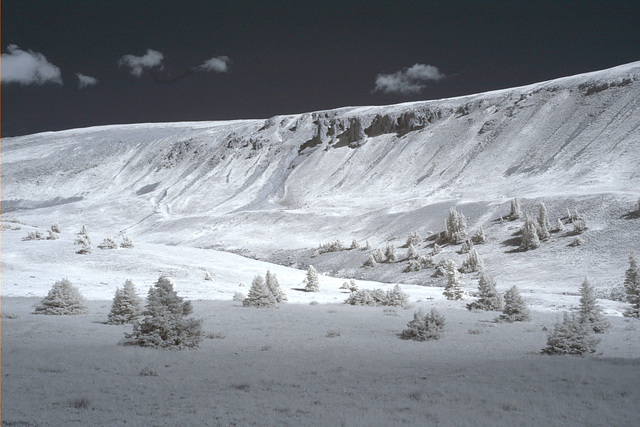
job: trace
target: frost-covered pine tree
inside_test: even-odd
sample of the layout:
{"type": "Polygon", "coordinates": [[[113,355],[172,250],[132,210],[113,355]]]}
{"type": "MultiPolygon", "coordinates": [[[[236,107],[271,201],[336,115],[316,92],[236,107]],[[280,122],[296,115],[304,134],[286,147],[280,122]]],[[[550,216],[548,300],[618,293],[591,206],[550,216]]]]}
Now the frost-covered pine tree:
{"type": "Polygon", "coordinates": [[[350,249],[356,249],[360,247],[360,245],[357,241],[356,239],[353,239],[351,244],[350,249]]]}
{"type": "Polygon", "coordinates": [[[460,300],[466,298],[466,294],[462,288],[463,284],[460,279],[460,274],[457,268],[455,261],[451,259],[446,261],[445,267],[445,271],[447,278],[447,282],[444,289],[443,295],[449,300],[460,300]]]}
{"type": "Polygon", "coordinates": [[[475,272],[481,270],[484,266],[483,261],[479,257],[475,249],[471,249],[467,257],[464,261],[460,269],[461,272],[466,273],[475,272]]]}
{"type": "Polygon", "coordinates": [[[578,310],[578,317],[581,322],[588,324],[595,333],[603,333],[610,327],[610,323],[604,318],[601,307],[597,304],[597,300],[595,296],[593,286],[585,279],[580,288],[580,304],[578,310]]]}
{"type": "Polygon", "coordinates": [[[407,247],[411,245],[415,246],[419,245],[422,239],[418,232],[417,231],[413,231],[407,239],[406,245],[407,247]]]}
{"type": "Polygon", "coordinates": [[[373,267],[378,264],[377,263],[373,254],[370,254],[367,260],[363,263],[363,267],[373,267]]]}
{"type": "Polygon", "coordinates": [[[439,254],[442,250],[441,246],[437,243],[434,243],[432,251],[432,255],[436,255],[439,254]]]}
{"type": "Polygon", "coordinates": [[[271,293],[274,297],[277,303],[283,302],[289,300],[276,275],[276,274],[272,273],[268,270],[265,277],[265,283],[267,287],[271,293]]]}
{"type": "Polygon", "coordinates": [[[355,280],[351,278],[348,284],[348,289],[352,292],[354,292],[358,290],[359,289],[357,285],[355,280]]]}
{"type": "Polygon", "coordinates": [[[121,248],[133,248],[134,246],[132,240],[129,236],[125,235],[122,236],[122,241],[120,245],[121,248]]]}
{"type": "Polygon", "coordinates": [[[626,270],[624,284],[627,300],[632,306],[624,312],[624,316],[640,318],[640,273],[635,256],[632,252],[629,257],[630,267],[626,270]]]}
{"type": "Polygon", "coordinates": [[[309,265],[306,277],[304,281],[305,287],[305,292],[319,292],[319,281],[318,274],[316,270],[313,265],[309,265]]]}
{"type": "Polygon", "coordinates": [[[79,233],[76,234],[83,235],[88,235],[88,228],[83,224],[79,233]]]}
{"type": "Polygon", "coordinates": [[[407,324],[407,328],[401,334],[402,339],[410,339],[418,341],[435,340],[442,338],[444,332],[445,318],[434,308],[432,308],[429,314],[425,315],[421,310],[415,312],[412,320],[407,324]]]}
{"type": "Polygon", "coordinates": [[[396,249],[394,245],[390,243],[386,245],[385,254],[385,258],[387,262],[395,262],[397,259],[396,249]]]}
{"type": "Polygon", "coordinates": [[[474,244],[472,240],[468,239],[462,244],[462,245],[458,252],[460,254],[465,254],[467,253],[474,248],[474,244]]]}
{"type": "Polygon", "coordinates": [[[55,240],[59,239],[59,235],[55,232],[52,230],[48,230],[49,237],[48,235],[47,240],[55,240]]]}
{"type": "Polygon", "coordinates": [[[50,228],[52,232],[57,233],[61,233],[61,231],[60,227],[58,223],[53,223],[50,228]]]}
{"type": "Polygon", "coordinates": [[[536,223],[527,215],[525,222],[522,229],[522,235],[521,239],[520,250],[524,251],[537,248],[540,244],[539,235],[538,237],[536,223]]]}
{"type": "Polygon", "coordinates": [[[381,249],[377,248],[372,252],[372,256],[373,256],[375,261],[378,263],[384,262],[386,258],[385,259],[385,255],[381,249]]]}
{"type": "Polygon", "coordinates": [[[275,297],[269,289],[264,279],[261,275],[256,275],[253,280],[252,285],[246,298],[243,302],[243,305],[247,307],[269,308],[277,306],[277,301],[275,297]]]}
{"type": "Polygon", "coordinates": [[[75,253],[79,254],[89,254],[93,253],[92,245],[91,240],[87,234],[79,234],[77,240],[76,238],[75,244],[77,244],[81,245],[81,248],[75,253]]]}
{"type": "Polygon", "coordinates": [[[143,313],[144,317],[133,325],[133,330],[131,334],[125,333],[124,344],[175,349],[194,348],[198,346],[202,337],[201,321],[186,317],[193,311],[191,303],[178,296],[174,288],[174,282],[166,276],[160,276],[158,280],[149,290],[147,298],[147,304],[143,313]]]}
{"type": "Polygon", "coordinates": [[[447,242],[454,244],[456,244],[467,239],[467,226],[466,219],[463,214],[456,211],[455,207],[451,207],[450,209],[448,218],[445,221],[445,233],[447,242]]]}
{"type": "Polygon", "coordinates": [[[372,247],[369,241],[370,240],[366,240],[364,250],[371,250],[372,247]]]}
{"type": "Polygon", "coordinates": [[[563,316],[563,321],[555,324],[553,330],[547,337],[547,347],[542,350],[543,353],[550,354],[564,354],[581,355],[595,352],[596,347],[600,340],[593,336],[593,332],[589,325],[580,321],[579,316],[570,316],[565,312],[563,316]]]}
{"type": "Polygon", "coordinates": [[[565,228],[564,224],[560,218],[558,218],[556,225],[553,229],[552,232],[561,232],[565,230],[565,228]]]}
{"type": "Polygon", "coordinates": [[[480,273],[480,277],[478,285],[478,299],[471,303],[467,304],[467,308],[470,310],[476,309],[483,310],[501,311],[505,305],[502,297],[497,291],[495,287],[495,280],[490,275],[483,271],[480,273]]]}
{"type": "Polygon", "coordinates": [[[206,269],[205,272],[204,280],[209,281],[213,281],[213,279],[209,272],[206,269]]]}
{"type": "Polygon", "coordinates": [[[548,217],[547,210],[545,204],[541,201],[539,208],[539,213],[537,219],[537,226],[538,224],[537,230],[538,236],[540,240],[546,240],[551,236],[549,231],[551,227],[548,217]]]}
{"type": "Polygon", "coordinates": [[[410,243],[407,250],[407,259],[412,260],[417,259],[418,257],[418,253],[416,249],[413,244],[410,243]]]}
{"type": "Polygon", "coordinates": [[[118,288],[117,287],[110,312],[108,315],[108,324],[123,324],[133,322],[142,313],[141,300],[136,291],[134,285],[131,280],[126,280],[126,281],[122,289],[118,288]]]}
{"type": "Polygon", "coordinates": [[[514,286],[505,292],[504,297],[504,305],[503,312],[500,316],[500,320],[509,322],[524,321],[530,320],[530,312],[525,302],[522,298],[516,286],[514,286]]]}
{"type": "Polygon", "coordinates": [[[522,212],[518,198],[515,198],[511,201],[510,212],[508,216],[508,219],[512,221],[518,219],[522,216],[522,212]]]}
{"type": "Polygon", "coordinates": [[[77,287],[73,286],[69,280],[65,278],[56,282],[49,291],[47,295],[35,308],[35,314],[58,315],[77,315],[87,313],[88,309],[85,298],[81,294],[77,287]]]}

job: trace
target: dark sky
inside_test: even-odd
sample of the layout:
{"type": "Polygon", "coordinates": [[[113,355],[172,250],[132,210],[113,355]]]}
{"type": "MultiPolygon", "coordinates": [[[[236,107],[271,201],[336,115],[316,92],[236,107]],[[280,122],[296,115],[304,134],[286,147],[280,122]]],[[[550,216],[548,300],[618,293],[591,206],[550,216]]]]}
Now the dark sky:
{"type": "Polygon", "coordinates": [[[1,102],[2,136],[114,123],[260,118],[354,105],[378,105],[425,99],[435,99],[521,85],[609,67],[640,60],[640,1],[376,1],[234,1],[2,0],[1,36],[3,56],[13,44],[25,52],[42,55],[62,72],[57,82],[23,85],[7,81],[3,57],[1,102]],[[374,91],[378,75],[399,79],[415,64],[436,67],[437,79],[402,80],[415,85],[412,92],[374,91]],[[150,48],[163,54],[162,67],[145,68],[139,79],[117,61],[125,55],[143,56],[150,48]],[[232,60],[226,72],[196,70],[183,78],[178,77],[209,59],[224,56],[232,60]],[[79,89],[76,72],[96,78],[97,84],[79,89]],[[157,82],[177,78],[172,84],[157,82]]]}

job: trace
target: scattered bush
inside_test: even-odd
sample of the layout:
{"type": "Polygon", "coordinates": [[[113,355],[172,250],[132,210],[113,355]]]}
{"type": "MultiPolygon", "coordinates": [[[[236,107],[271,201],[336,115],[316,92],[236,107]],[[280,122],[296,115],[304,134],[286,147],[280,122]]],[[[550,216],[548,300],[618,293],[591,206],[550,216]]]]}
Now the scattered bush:
{"type": "Polygon", "coordinates": [[[435,266],[434,265],[433,259],[431,255],[425,256],[418,256],[417,259],[413,259],[409,260],[409,264],[404,271],[407,272],[413,271],[417,271],[431,267],[435,266]]]}
{"type": "Polygon", "coordinates": [[[429,314],[425,315],[421,310],[416,311],[412,320],[407,324],[407,328],[401,334],[402,339],[410,339],[418,341],[435,340],[441,339],[444,333],[445,319],[435,308],[432,308],[429,314]]]}
{"type": "Polygon", "coordinates": [[[379,288],[375,289],[365,289],[353,291],[349,297],[343,303],[353,305],[378,306],[403,306],[407,304],[408,300],[408,295],[404,293],[399,285],[395,285],[392,290],[385,291],[379,288]]]}
{"type": "Polygon", "coordinates": [[[320,255],[325,253],[342,251],[346,249],[345,247],[340,240],[336,240],[336,241],[319,245],[318,249],[317,247],[317,251],[320,255]]]}
{"type": "Polygon", "coordinates": [[[277,303],[276,299],[267,286],[264,279],[261,275],[256,275],[253,280],[252,284],[247,297],[243,302],[243,306],[247,307],[270,308],[275,307],[277,303]]]}
{"type": "Polygon", "coordinates": [[[342,334],[338,331],[331,330],[327,332],[325,336],[328,338],[333,338],[342,336],[340,335],[342,334]]]}
{"type": "Polygon", "coordinates": [[[51,225],[50,230],[55,233],[61,233],[61,231],[60,227],[58,223],[55,223],[51,225]]]}
{"type": "Polygon", "coordinates": [[[148,367],[145,367],[140,371],[139,376],[144,376],[142,377],[149,376],[158,376],[158,374],[156,370],[152,368],[148,367]]]}
{"type": "Polygon", "coordinates": [[[583,245],[586,242],[579,236],[575,238],[568,246],[573,247],[575,247],[583,245]]]}
{"type": "Polygon", "coordinates": [[[34,240],[42,240],[43,238],[43,236],[41,232],[37,230],[35,231],[29,231],[26,236],[22,238],[23,241],[34,240]]]}
{"type": "Polygon", "coordinates": [[[39,304],[35,309],[35,314],[58,315],[76,315],[89,313],[85,298],[81,295],[77,287],[73,286],[69,280],[64,278],[53,285],[48,294],[39,304]]]}
{"type": "Polygon", "coordinates": [[[501,295],[497,291],[495,287],[495,281],[491,276],[484,272],[481,272],[478,287],[478,299],[466,305],[469,310],[477,309],[482,310],[488,310],[501,311],[505,305],[501,295]]]}
{"type": "Polygon", "coordinates": [[[308,292],[319,292],[319,281],[318,274],[315,268],[311,265],[310,265],[307,272],[306,278],[304,279],[305,291],[308,292]]]}
{"type": "Polygon", "coordinates": [[[198,346],[202,337],[201,321],[187,318],[192,311],[191,303],[178,296],[175,290],[173,281],[165,276],[160,276],[158,280],[149,290],[147,298],[147,304],[143,313],[143,319],[133,324],[133,332],[129,334],[125,333],[124,344],[151,347],[158,347],[168,349],[177,349],[194,348],[198,346]]]}
{"type": "Polygon", "coordinates": [[[114,239],[110,238],[105,238],[102,242],[98,247],[100,249],[117,249],[118,245],[114,239]]]}
{"type": "Polygon", "coordinates": [[[80,235],[88,235],[88,228],[83,224],[79,233],[76,234],[80,235]]]}
{"type": "Polygon", "coordinates": [[[481,244],[486,242],[487,240],[484,231],[482,227],[479,227],[479,229],[475,231],[471,238],[471,241],[476,244],[481,244]]]}
{"type": "Polygon", "coordinates": [[[530,320],[530,312],[525,302],[520,295],[519,291],[516,286],[514,286],[505,292],[504,299],[504,305],[503,312],[500,316],[499,319],[507,322],[526,321],[530,320]]]}
{"type": "Polygon", "coordinates": [[[47,240],[57,240],[59,239],[59,235],[55,232],[51,230],[48,230],[48,234],[47,240]]]}
{"type": "Polygon", "coordinates": [[[238,291],[236,291],[233,296],[232,300],[236,302],[243,302],[246,298],[246,296],[242,293],[238,291]]]}
{"type": "Polygon", "coordinates": [[[122,236],[122,241],[120,245],[121,248],[133,248],[134,246],[132,240],[129,236],[125,235],[122,236]]]}
{"type": "Polygon", "coordinates": [[[624,284],[627,300],[632,306],[623,313],[625,317],[631,317],[640,318],[640,272],[634,255],[632,252],[629,257],[630,267],[626,270],[624,284]]]}
{"type": "Polygon", "coordinates": [[[139,317],[142,311],[141,304],[141,300],[137,293],[131,280],[126,280],[122,290],[117,287],[110,312],[108,315],[108,324],[122,324],[131,323],[139,317]]]}
{"type": "Polygon", "coordinates": [[[360,245],[357,241],[356,239],[353,239],[351,244],[350,249],[356,249],[360,247],[360,245]]]}
{"type": "Polygon", "coordinates": [[[542,350],[543,353],[550,354],[564,354],[581,355],[595,352],[596,347],[599,342],[592,334],[592,330],[588,324],[581,322],[578,316],[571,316],[564,312],[563,321],[555,324],[553,330],[547,337],[547,347],[542,350]]]}
{"type": "Polygon", "coordinates": [[[89,400],[85,398],[76,398],[78,399],[74,399],[69,402],[69,406],[74,408],[77,409],[87,410],[91,408],[91,404],[89,400]]]}

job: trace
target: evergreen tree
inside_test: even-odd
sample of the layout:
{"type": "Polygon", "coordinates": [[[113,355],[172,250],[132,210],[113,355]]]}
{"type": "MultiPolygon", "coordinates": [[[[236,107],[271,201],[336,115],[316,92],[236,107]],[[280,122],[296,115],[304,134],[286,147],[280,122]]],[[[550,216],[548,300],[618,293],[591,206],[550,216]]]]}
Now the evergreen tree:
{"type": "Polygon", "coordinates": [[[209,281],[213,281],[213,279],[209,272],[206,269],[205,272],[204,280],[209,281]]]}
{"type": "Polygon", "coordinates": [[[471,241],[476,244],[486,243],[487,239],[484,232],[483,227],[479,227],[478,230],[476,230],[472,236],[471,241]]]}
{"type": "Polygon", "coordinates": [[[462,245],[458,252],[460,254],[464,254],[468,253],[474,248],[474,244],[472,240],[468,239],[462,244],[462,245]]]}
{"type": "Polygon", "coordinates": [[[503,312],[500,316],[500,319],[509,322],[522,321],[526,321],[530,320],[530,315],[529,310],[525,302],[522,298],[516,286],[514,286],[505,292],[504,299],[504,305],[503,312]]]}
{"type": "Polygon", "coordinates": [[[126,280],[123,289],[117,288],[115,294],[112,304],[111,310],[109,314],[107,323],[112,324],[123,324],[132,322],[142,313],[141,300],[137,294],[134,286],[131,280],[126,280]]]}
{"type": "Polygon", "coordinates": [[[77,234],[82,235],[88,235],[88,228],[83,224],[81,228],[81,231],[77,234]]]}
{"type": "Polygon", "coordinates": [[[59,239],[59,237],[57,233],[51,230],[48,230],[49,236],[48,235],[47,240],[55,240],[59,239]]]}
{"type": "Polygon", "coordinates": [[[460,274],[458,271],[456,264],[454,260],[448,259],[445,265],[446,270],[447,282],[444,289],[443,295],[449,300],[458,300],[465,299],[465,293],[462,288],[463,283],[460,280],[460,274]]]}
{"type": "Polygon", "coordinates": [[[355,238],[354,240],[353,238],[350,249],[356,249],[360,247],[360,245],[355,238]]]}
{"type": "Polygon", "coordinates": [[[588,324],[581,322],[578,316],[570,316],[565,312],[563,317],[563,321],[555,324],[552,332],[547,336],[547,347],[542,350],[543,353],[550,354],[566,354],[581,355],[594,352],[599,341],[593,336],[591,327],[588,324]]]}
{"type": "Polygon", "coordinates": [[[283,302],[289,300],[284,290],[280,284],[276,275],[272,273],[268,270],[265,277],[265,282],[268,289],[275,299],[277,303],[283,302]]]}
{"type": "Polygon", "coordinates": [[[522,211],[520,205],[520,204],[517,198],[515,198],[511,201],[510,214],[508,215],[508,219],[512,221],[518,219],[523,216],[522,215],[522,211]]]}
{"type": "Polygon", "coordinates": [[[147,298],[147,304],[141,321],[134,323],[132,334],[125,333],[124,344],[175,349],[194,348],[198,346],[202,336],[201,321],[187,318],[192,310],[191,303],[178,296],[174,288],[174,282],[166,276],[160,276],[157,282],[149,290],[147,298]]]}
{"type": "Polygon", "coordinates": [[[419,235],[417,231],[413,231],[407,239],[406,244],[407,247],[411,245],[415,246],[420,244],[420,243],[422,239],[420,235],[419,235]]]}
{"type": "Polygon", "coordinates": [[[495,280],[489,275],[483,271],[480,273],[480,277],[478,285],[478,299],[471,303],[467,304],[467,308],[471,310],[475,309],[500,311],[504,308],[504,303],[501,295],[497,291],[495,287],[495,280]]]}
{"type": "Polygon", "coordinates": [[[561,232],[565,230],[565,228],[564,224],[560,218],[558,218],[556,225],[552,231],[555,232],[561,232]]]}
{"type": "Polygon", "coordinates": [[[441,246],[437,243],[434,243],[432,251],[432,255],[436,255],[439,254],[442,250],[441,246]]]}
{"type": "Polygon", "coordinates": [[[479,257],[475,249],[471,249],[467,257],[464,261],[460,269],[461,272],[466,273],[474,272],[478,271],[482,269],[484,265],[482,261],[479,257]]]}
{"type": "Polygon", "coordinates": [[[525,222],[522,229],[522,236],[521,240],[520,249],[524,251],[532,249],[539,247],[540,243],[539,237],[537,233],[537,228],[535,222],[527,215],[525,222]]]}
{"type": "Polygon", "coordinates": [[[385,259],[385,254],[383,253],[381,249],[377,248],[372,253],[374,259],[377,263],[384,262],[386,258],[385,259]]]}
{"type": "Polygon", "coordinates": [[[116,249],[119,247],[118,246],[114,239],[110,238],[105,238],[102,243],[98,246],[98,248],[103,249],[116,249]]]}
{"type": "Polygon", "coordinates": [[[377,263],[373,254],[370,254],[368,258],[363,264],[363,266],[366,266],[373,267],[378,264],[377,263]]]}
{"type": "Polygon", "coordinates": [[[385,258],[387,262],[395,262],[397,259],[396,249],[394,245],[390,243],[386,246],[385,254],[385,258]]]}
{"type": "Polygon", "coordinates": [[[277,306],[277,301],[267,285],[264,279],[261,275],[256,275],[253,280],[252,285],[249,291],[247,298],[243,301],[243,305],[247,307],[269,308],[277,306]]]}
{"type": "Polygon", "coordinates": [[[580,304],[578,310],[578,315],[581,322],[590,325],[594,333],[604,333],[610,326],[609,322],[603,316],[601,307],[597,303],[593,286],[585,279],[580,288],[580,304]]]}
{"type": "Polygon", "coordinates": [[[35,314],[58,315],[73,315],[86,314],[88,311],[85,298],[80,293],[77,287],[73,286],[69,280],[65,278],[56,282],[49,291],[47,295],[35,308],[35,314]]]}
{"type": "Polygon", "coordinates": [[[305,287],[305,292],[319,292],[319,281],[318,274],[315,268],[311,264],[308,269],[306,277],[304,281],[305,287]]]}
{"type": "Polygon", "coordinates": [[[625,311],[624,315],[628,317],[640,317],[640,272],[634,254],[631,252],[629,259],[630,265],[629,269],[626,270],[624,284],[627,300],[631,305],[631,307],[625,311]]]}
{"type": "Polygon", "coordinates": [[[418,258],[418,254],[417,251],[413,245],[414,244],[409,244],[407,251],[407,259],[412,260],[413,260],[418,258]]]}
{"type": "Polygon", "coordinates": [[[125,235],[122,236],[122,241],[120,245],[121,248],[133,248],[134,246],[132,240],[129,236],[125,235]]]}
{"type": "Polygon", "coordinates": [[[445,233],[447,242],[454,244],[464,241],[467,237],[467,232],[466,228],[467,226],[466,219],[463,214],[456,211],[455,207],[451,207],[450,209],[448,218],[445,221],[445,233]]]}
{"type": "Polygon", "coordinates": [[[372,247],[369,241],[370,240],[366,240],[365,244],[365,248],[363,249],[367,250],[371,250],[372,247]]]}
{"type": "Polygon", "coordinates": [[[92,244],[91,245],[91,240],[87,234],[78,234],[78,238],[76,239],[74,243],[77,244],[81,245],[81,248],[75,253],[79,254],[89,254],[93,253],[92,244]]]}
{"type": "Polygon", "coordinates": [[[402,339],[410,339],[418,341],[435,340],[442,338],[445,324],[445,318],[434,308],[432,308],[429,314],[425,315],[421,310],[414,312],[413,320],[409,321],[406,328],[401,334],[402,339]]]}
{"type": "Polygon", "coordinates": [[[55,233],[61,233],[61,231],[60,227],[58,223],[55,223],[51,225],[51,231],[55,233]]]}
{"type": "Polygon", "coordinates": [[[547,240],[550,236],[550,231],[551,226],[549,222],[547,211],[545,204],[541,201],[539,208],[539,213],[537,219],[537,232],[540,240],[547,240]]]}

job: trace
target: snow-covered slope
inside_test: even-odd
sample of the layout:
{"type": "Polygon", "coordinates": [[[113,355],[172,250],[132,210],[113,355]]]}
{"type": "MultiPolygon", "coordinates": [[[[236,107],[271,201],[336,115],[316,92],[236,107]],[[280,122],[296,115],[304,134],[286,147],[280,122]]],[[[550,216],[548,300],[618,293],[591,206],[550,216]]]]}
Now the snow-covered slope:
{"type": "MultiPolygon", "coordinates": [[[[376,107],[353,107],[260,120],[105,126],[2,139],[2,219],[17,219],[32,226],[47,227],[55,221],[71,231],[86,223],[91,231],[112,237],[124,230],[139,243],[227,249],[294,266],[311,247],[332,240],[369,239],[375,247],[392,240],[398,247],[414,229],[424,236],[441,230],[448,207],[456,205],[466,213],[470,227],[491,227],[494,219],[507,212],[506,203],[515,196],[523,200],[525,210],[534,211],[539,200],[547,202],[552,222],[570,207],[587,214],[591,234],[579,262],[566,271],[567,242],[558,240],[532,255],[506,256],[504,243],[517,228],[493,225],[488,231],[491,244],[479,252],[493,271],[511,283],[525,284],[524,268],[546,265],[539,277],[557,283],[569,276],[571,285],[596,269],[621,269],[630,250],[638,250],[639,226],[619,219],[640,196],[640,61],[611,69],[515,88],[456,98],[376,107]],[[605,265],[594,264],[594,256],[605,253],[605,265]]],[[[315,259],[324,271],[370,279],[399,280],[401,267],[364,275],[361,256],[350,261],[315,259]]],[[[424,283],[424,279],[415,276],[409,283],[424,283]]]]}

